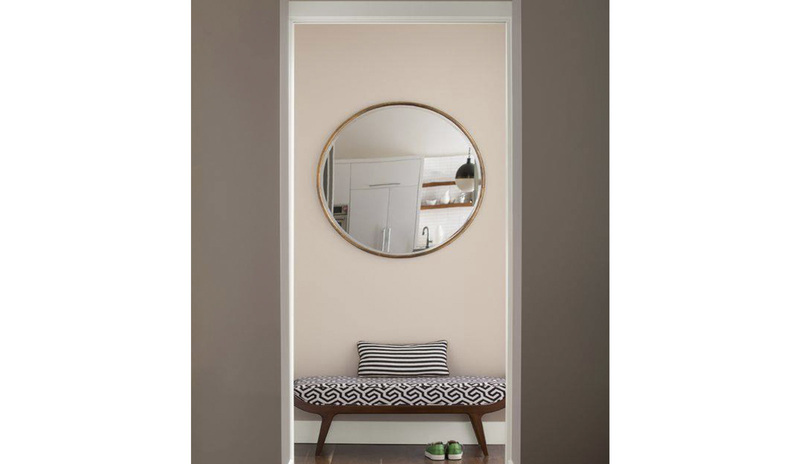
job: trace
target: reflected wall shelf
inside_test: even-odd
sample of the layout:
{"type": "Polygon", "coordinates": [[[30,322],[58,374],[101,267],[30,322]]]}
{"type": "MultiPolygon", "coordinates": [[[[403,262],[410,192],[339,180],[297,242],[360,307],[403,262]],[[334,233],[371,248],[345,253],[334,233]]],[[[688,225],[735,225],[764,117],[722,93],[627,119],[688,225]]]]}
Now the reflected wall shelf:
{"type": "Polygon", "coordinates": [[[423,210],[439,209],[452,208],[466,207],[470,207],[474,206],[474,203],[454,203],[448,204],[426,205],[421,205],[420,209],[423,210]]]}
{"type": "Polygon", "coordinates": [[[456,185],[455,181],[440,181],[436,182],[426,182],[422,184],[423,189],[424,188],[434,187],[445,186],[456,185]]]}

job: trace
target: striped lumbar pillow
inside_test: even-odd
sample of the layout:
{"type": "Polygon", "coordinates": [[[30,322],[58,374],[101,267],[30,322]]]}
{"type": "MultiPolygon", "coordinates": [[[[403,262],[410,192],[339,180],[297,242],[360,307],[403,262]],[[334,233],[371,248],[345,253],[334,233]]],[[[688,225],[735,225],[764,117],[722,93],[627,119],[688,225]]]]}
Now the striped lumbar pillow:
{"type": "Polygon", "coordinates": [[[358,376],[449,376],[449,371],[447,365],[447,340],[443,340],[435,342],[420,344],[382,344],[359,341],[357,345],[360,358],[358,372],[358,376]]]}

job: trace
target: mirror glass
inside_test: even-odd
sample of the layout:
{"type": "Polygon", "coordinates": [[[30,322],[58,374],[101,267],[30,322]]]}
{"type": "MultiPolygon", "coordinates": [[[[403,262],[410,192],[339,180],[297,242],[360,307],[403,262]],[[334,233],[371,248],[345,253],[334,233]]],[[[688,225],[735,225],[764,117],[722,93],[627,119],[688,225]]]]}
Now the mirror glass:
{"type": "Polygon", "coordinates": [[[440,110],[416,103],[392,103],[370,107],[351,117],[336,130],[322,152],[318,168],[318,189],[320,201],[330,222],[345,239],[362,250],[386,257],[411,257],[426,254],[442,247],[460,235],[471,222],[480,206],[485,180],[482,158],[476,145],[461,124],[440,110]]]}

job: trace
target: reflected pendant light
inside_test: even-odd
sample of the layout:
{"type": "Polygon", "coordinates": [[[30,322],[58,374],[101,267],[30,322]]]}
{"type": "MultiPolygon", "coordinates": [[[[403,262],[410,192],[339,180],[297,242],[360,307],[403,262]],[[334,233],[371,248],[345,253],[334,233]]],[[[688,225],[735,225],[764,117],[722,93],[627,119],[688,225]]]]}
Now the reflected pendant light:
{"type": "Polygon", "coordinates": [[[466,163],[459,167],[455,176],[455,182],[458,188],[463,192],[473,192],[475,189],[475,165],[471,161],[471,146],[468,152],[468,157],[466,163]]]}

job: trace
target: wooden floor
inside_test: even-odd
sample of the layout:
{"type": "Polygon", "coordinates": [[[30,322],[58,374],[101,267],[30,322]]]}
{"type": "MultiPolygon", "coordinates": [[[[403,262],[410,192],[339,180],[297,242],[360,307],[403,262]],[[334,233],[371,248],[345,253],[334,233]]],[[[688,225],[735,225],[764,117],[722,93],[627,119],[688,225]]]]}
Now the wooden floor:
{"type": "Polygon", "coordinates": [[[478,445],[464,445],[464,455],[461,461],[432,461],[424,457],[425,445],[361,445],[339,444],[326,444],[322,456],[314,457],[315,444],[295,444],[295,464],[431,464],[435,462],[469,464],[483,463],[488,464],[502,464],[504,460],[504,445],[488,445],[490,457],[483,456],[478,445]]]}

